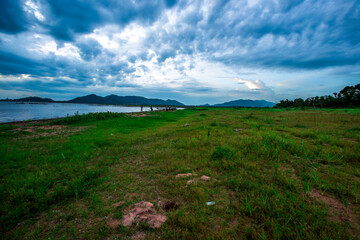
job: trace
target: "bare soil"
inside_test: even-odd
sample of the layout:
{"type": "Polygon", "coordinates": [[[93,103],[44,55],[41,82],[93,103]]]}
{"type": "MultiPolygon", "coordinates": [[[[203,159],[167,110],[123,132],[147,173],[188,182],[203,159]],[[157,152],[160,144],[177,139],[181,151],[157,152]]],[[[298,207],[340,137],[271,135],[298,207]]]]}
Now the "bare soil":
{"type": "Polygon", "coordinates": [[[122,224],[127,227],[132,226],[130,225],[134,224],[138,225],[140,222],[147,223],[152,228],[158,228],[165,222],[167,218],[166,216],[161,214],[157,214],[157,213],[153,204],[149,202],[142,201],[140,202],[135,204],[134,208],[130,209],[128,214],[123,216],[122,224]]]}

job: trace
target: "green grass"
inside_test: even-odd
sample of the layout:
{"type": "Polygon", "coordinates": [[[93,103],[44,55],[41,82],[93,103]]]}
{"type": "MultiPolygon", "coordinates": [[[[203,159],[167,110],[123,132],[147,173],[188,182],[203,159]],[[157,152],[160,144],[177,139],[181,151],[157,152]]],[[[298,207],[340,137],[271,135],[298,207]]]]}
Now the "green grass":
{"type": "Polygon", "coordinates": [[[16,126],[3,125],[0,129],[0,149],[1,159],[0,216],[1,235],[6,239],[22,239],[26,238],[75,239],[130,238],[138,232],[145,232],[148,239],[336,239],[350,239],[359,234],[360,187],[360,113],[357,109],[326,110],[262,109],[221,109],[195,108],[172,112],[155,112],[143,117],[132,117],[120,114],[81,115],[51,122],[67,126],[57,135],[43,135],[41,129],[34,132],[14,131],[16,126]],[[158,211],[167,216],[167,221],[158,229],[151,229],[145,224],[128,228],[120,226],[114,230],[108,226],[108,219],[121,219],[130,207],[141,200],[157,203],[158,199],[175,201],[178,207],[166,212],[156,206],[158,211]],[[207,182],[199,181],[187,184],[187,179],[175,178],[176,174],[190,172],[210,176],[211,180],[207,182]],[[343,206],[341,213],[315,195],[316,191],[324,198],[330,198],[343,206]],[[123,205],[114,208],[111,204],[124,200],[123,205]],[[206,206],[208,201],[214,201],[216,205],[206,206]]]}

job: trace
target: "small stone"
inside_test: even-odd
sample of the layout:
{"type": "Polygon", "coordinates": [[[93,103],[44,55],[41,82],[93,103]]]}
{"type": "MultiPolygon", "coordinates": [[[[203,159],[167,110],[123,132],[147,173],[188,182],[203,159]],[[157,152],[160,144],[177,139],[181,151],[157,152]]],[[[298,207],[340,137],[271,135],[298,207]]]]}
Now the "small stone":
{"type": "Polygon", "coordinates": [[[193,179],[191,179],[187,181],[187,185],[191,184],[192,183],[197,181],[193,179]]]}
{"type": "Polygon", "coordinates": [[[177,173],[176,178],[183,178],[190,177],[194,174],[190,173],[184,173],[180,174],[178,174],[177,173]]]}
{"type": "Polygon", "coordinates": [[[208,176],[203,175],[203,177],[202,175],[200,179],[204,181],[209,181],[210,179],[210,177],[208,176]]]}

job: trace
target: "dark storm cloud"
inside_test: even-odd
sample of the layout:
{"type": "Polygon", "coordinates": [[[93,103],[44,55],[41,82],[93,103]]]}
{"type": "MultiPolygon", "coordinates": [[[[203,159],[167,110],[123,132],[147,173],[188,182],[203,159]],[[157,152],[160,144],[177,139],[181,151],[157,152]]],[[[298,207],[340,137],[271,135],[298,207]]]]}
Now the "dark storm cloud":
{"type": "MultiPolygon", "coordinates": [[[[139,1],[113,0],[89,0],[85,1],[79,0],[39,0],[38,2],[42,6],[43,12],[46,19],[46,23],[40,23],[55,39],[66,41],[72,41],[77,34],[80,34],[92,32],[94,28],[99,27],[105,24],[110,23],[117,24],[123,26],[133,21],[139,21],[143,23],[151,23],[157,19],[164,9],[173,7],[177,1],[173,0],[162,1],[162,0],[151,1],[143,0],[139,1]]],[[[27,14],[24,9],[25,0],[2,0],[0,3],[0,12],[1,16],[0,23],[0,31],[8,33],[17,33],[28,29],[28,25],[35,24],[35,18],[27,18],[27,14]]]]}
{"type": "Polygon", "coordinates": [[[104,1],[94,0],[83,1],[77,0],[64,0],[60,1],[56,0],[52,0],[48,1],[43,1],[48,10],[47,15],[51,22],[45,27],[49,29],[51,35],[59,40],[72,41],[76,34],[89,33],[95,28],[110,23],[124,26],[131,22],[136,21],[146,24],[153,22],[158,18],[164,9],[175,6],[176,1],[167,1],[163,2],[162,0],[152,1],[143,0],[139,1],[131,1],[121,0],[123,1],[111,0],[104,1]]]}
{"type": "MultiPolygon", "coordinates": [[[[171,34],[166,30],[154,33],[149,39],[149,44],[153,49],[161,49],[161,44],[169,44],[173,48],[166,51],[173,52],[178,49],[181,54],[203,53],[209,60],[225,63],[227,65],[260,66],[274,68],[314,69],[335,66],[350,65],[359,63],[360,21],[360,1],[319,1],[315,0],[303,1],[296,1],[279,1],[279,5],[272,1],[260,1],[258,5],[249,8],[246,1],[219,1],[212,7],[205,23],[204,18],[199,12],[197,6],[188,12],[177,27],[178,31],[171,34]]],[[[159,50],[157,54],[161,56],[160,60],[166,59],[168,55],[159,50]]]]}
{"type": "Polygon", "coordinates": [[[0,50],[0,66],[1,74],[7,75],[28,74],[38,75],[38,74],[42,75],[44,73],[52,73],[52,75],[55,71],[55,67],[50,65],[49,63],[47,64],[41,61],[34,60],[26,57],[19,56],[15,54],[8,52],[0,50]]]}
{"type": "Polygon", "coordinates": [[[76,45],[79,48],[80,52],[80,56],[81,56],[83,60],[88,61],[92,60],[98,56],[102,51],[102,47],[97,40],[93,39],[88,39],[85,41],[77,42],[76,45]]]}
{"type": "Polygon", "coordinates": [[[0,30],[1,32],[10,33],[17,33],[22,31],[26,29],[27,25],[26,19],[26,15],[22,9],[21,5],[22,1],[20,0],[1,0],[0,3],[0,30]]]}

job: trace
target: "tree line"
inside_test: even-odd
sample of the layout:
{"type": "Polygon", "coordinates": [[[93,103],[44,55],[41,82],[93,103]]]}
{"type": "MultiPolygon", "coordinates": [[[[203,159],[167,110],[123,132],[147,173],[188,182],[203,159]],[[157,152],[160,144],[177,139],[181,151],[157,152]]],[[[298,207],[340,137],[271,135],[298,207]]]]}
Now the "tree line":
{"type": "Polygon", "coordinates": [[[301,98],[297,98],[293,100],[282,100],[273,107],[277,108],[300,107],[308,107],[331,108],[335,108],[356,107],[360,107],[360,84],[353,86],[347,86],[338,93],[333,93],[333,95],[311,97],[304,100],[301,98]]]}

